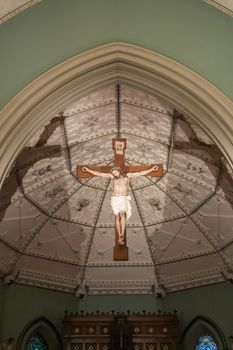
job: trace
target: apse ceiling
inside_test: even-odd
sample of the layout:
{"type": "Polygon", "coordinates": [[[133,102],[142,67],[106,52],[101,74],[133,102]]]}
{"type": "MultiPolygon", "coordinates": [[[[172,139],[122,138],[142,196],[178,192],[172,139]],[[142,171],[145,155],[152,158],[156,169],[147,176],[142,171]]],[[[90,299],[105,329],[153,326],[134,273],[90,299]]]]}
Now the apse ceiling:
{"type": "Polygon", "coordinates": [[[233,261],[233,175],[227,167],[222,155],[205,132],[164,101],[130,85],[121,84],[119,96],[114,85],[109,85],[79,100],[56,115],[48,116],[46,125],[36,132],[31,140],[20,152],[3,185],[0,196],[0,272],[5,283],[21,283],[75,293],[81,285],[90,294],[119,293],[164,293],[224,281],[232,277],[233,261]],[[114,231],[114,217],[110,205],[112,186],[110,179],[98,177],[83,179],[76,177],[76,166],[80,164],[113,165],[114,159],[112,139],[118,135],[127,139],[126,164],[131,165],[162,163],[164,167],[164,175],[158,179],[147,176],[131,179],[129,194],[132,199],[132,216],[127,225],[127,242],[129,253],[129,261],[113,261],[114,231]]]}

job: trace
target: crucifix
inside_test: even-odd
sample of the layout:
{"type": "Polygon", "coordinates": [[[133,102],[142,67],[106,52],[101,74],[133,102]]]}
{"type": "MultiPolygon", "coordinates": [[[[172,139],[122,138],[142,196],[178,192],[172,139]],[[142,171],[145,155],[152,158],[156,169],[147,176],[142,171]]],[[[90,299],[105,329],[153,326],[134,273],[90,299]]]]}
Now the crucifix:
{"type": "Polygon", "coordinates": [[[113,191],[111,199],[111,204],[113,212],[115,216],[115,246],[113,250],[113,259],[116,261],[128,261],[128,250],[126,238],[126,221],[131,215],[131,211],[130,198],[127,193],[130,179],[139,176],[147,175],[154,177],[161,177],[163,174],[163,164],[151,165],[139,165],[137,166],[125,165],[126,138],[114,138],[112,143],[114,152],[114,167],[106,166],[78,165],[77,168],[77,176],[80,178],[88,178],[92,176],[100,176],[112,179],[113,181],[113,191]]]}

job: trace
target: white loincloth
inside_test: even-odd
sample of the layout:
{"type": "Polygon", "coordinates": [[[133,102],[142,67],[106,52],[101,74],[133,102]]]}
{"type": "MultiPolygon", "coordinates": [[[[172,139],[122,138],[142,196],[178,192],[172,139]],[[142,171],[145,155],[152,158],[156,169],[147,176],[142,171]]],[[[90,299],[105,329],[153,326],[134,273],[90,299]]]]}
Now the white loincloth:
{"type": "Polygon", "coordinates": [[[132,210],[130,202],[131,198],[130,196],[112,196],[111,199],[111,203],[112,209],[115,215],[119,214],[120,212],[124,212],[126,213],[126,217],[127,221],[131,216],[132,214],[132,210]]]}

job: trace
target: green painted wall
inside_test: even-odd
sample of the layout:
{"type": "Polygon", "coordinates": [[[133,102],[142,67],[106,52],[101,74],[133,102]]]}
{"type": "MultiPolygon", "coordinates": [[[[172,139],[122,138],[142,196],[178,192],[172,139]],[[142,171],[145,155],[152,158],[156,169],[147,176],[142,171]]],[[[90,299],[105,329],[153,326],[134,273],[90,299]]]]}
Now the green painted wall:
{"type": "Polygon", "coordinates": [[[233,64],[233,21],[231,17],[200,0],[46,0],[42,2],[26,10],[0,26],[0,46],[1,50],[0,61],[0,108],[6,104],[10,99],[28,83],[51,67],[67,58],[91,48],[110,42],[119,41],[135,44],[157,51],[184,64],[200,74],[215,85],[233,100],[233,82],[232,78],[233,64]]]}
{"type": "Polygon", "coordinates": [[[15,340],[19,337],[20,333],[28,322],[40,317],[45,317],[50,320],[62,335],[62,322],[65,310],[78,311],[78,301],[72,296],[68,294],[46,290],[38,288],[28,287],[17,285],[8,287],[2,287],[4,290],[3,311],[2,320],[3,318],[2,329],[2,336],[5,340],[12,336],[15,340]]]}
{"type": "Polygon", "coordinates": [[[169,312],[177,308],[181,326],[181,333],[193,318],[200,315],[210,318],[221,328],[226,338],[233,334],[233,328],[232,324],[233,314],[233,303],[232,299],[233,293],[233,286],[228,283],[199,288],[171,294],[161,301],[150,295],[146,296],[131,295],[119,296],[91,296],[82,301],[77,300],[73,295],[30,287],[15,285],[8,287],[1,287],[4,294],[4,305],[3,312],[1,316],[2,324],[2,335],[4,339],[11,337],[18,338],[25,325],[30,321],[39,317],[45,317],[51,321],[62,336],[62,322],[65,310],[76,312],[82,310],[90,312],[94,312],[97,310],[107,312],[113,310],[121,312],[129,310],[137,312],[145,310],[150,311],[157,311],[158,309],[169,312]]]}
{"type": "Polygon", "coordinates": [[[65,310],[74,312],[82,310],[89,312],[98,310],[106,312],[111,312],[111,310],[115,310],[117,312],[123,312],[129,310],[137,312],[145,309],[150,310],[157,311],[161,306],[153,296],[142,296],[138,297],[137,295],[115,296],[93,296],[81,301],[80,301],[70,294],[46,290],[38,288],[22,286],[21,284],[8,287],[2,287],[2,292],[4,293],[3,308],[1,317],[2,319],[2,335],[4,339],[11,337],[17,339],[20,333],[26,324],[32,320],[44,316],[52,322],[61,335],[62,333],[62,322],[65,310]]]}
{"type": "Polygon", "coordinates": [[[227,340],[229,336],[233,334],[233,285],[229,283],[223,283],[225,284],[220,284],[188,290],[171,294],[163,302],[163,311],[169,311],[175,308],[178,310],[181,328],[183,330],[196,316],[204,316],[215,322],[223,332],[227,340]]]}

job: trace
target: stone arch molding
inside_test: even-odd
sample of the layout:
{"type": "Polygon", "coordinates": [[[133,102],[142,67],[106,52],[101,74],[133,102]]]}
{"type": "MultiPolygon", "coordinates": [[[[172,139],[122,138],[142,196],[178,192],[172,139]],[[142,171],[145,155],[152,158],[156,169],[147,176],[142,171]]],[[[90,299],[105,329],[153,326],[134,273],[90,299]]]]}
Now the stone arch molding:
{"type": "Polygon", "coordinates": [[[181,337],[180,343],[182,348],[182,350],[194,349],[195,344],[200,335],[205,335],[207,334],[213,336],[215,341],[216,341],[220,349],[225,350],[227,350],[227,345],[226,340],[222,331],[216,323],[212,320],[207,317],[200,315],[196,317],[187,325],[181,337]]]}
{"type": "Polygon", "coordinates": [[[129,82],[165,99],[201,126],[219,147],[233,169],[233,103],[229,99],[206,80],[186,67],[173,60],[155,52],[136,46],[124,43],[111,43],[85,52],[64,61],[37,78],[16,95],[0,113],[0,184],[1,184],[16,156],[31,137],[37,128],[44,124],[49,117],[84,95],[106,84],[118,81],[129,82]]]}
{"type": "Polygon", "coordinates": [[[36,335],[40,335],[46,343],[49,349],[53,349],[60,350],[62,347],[62,341],[58,332],[55,327],[47,318],[43,317],[39,317],[39,318],[33,320],[26,324],[21,333],[17,341],[16,348],[16,350],[22,350],[26,349],[28,342],[32,336],[36,335]]]}

